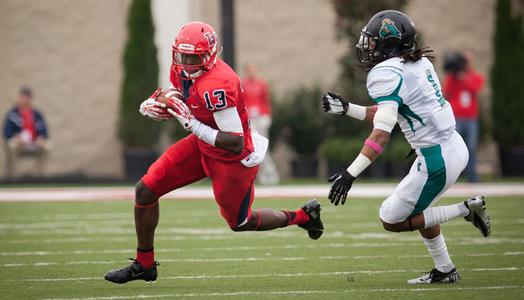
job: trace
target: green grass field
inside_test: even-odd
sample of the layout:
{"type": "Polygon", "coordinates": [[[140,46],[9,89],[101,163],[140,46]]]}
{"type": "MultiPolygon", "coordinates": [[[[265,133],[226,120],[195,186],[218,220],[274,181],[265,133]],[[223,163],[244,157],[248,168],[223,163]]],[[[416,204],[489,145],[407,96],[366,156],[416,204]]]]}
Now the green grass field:
{"type": "MultiPolygon", "coordinates": [[[[140,299],[144,298],[239,299],[286,299],[298,296],[308,299],[523,299],[524,292],[524,198],[490,198],[487,209],[492,218],[492,237],[484,239],[474,227],[460,218],[443,226],[448,248],[462,276],[462,282],[452,285],[408,286],[405,281],[431,269],[433,264],[417,233],[387,234],[377,220],[381,199],[352,199],[342,207],[332,207],[324,200],[323,220],[327,229],[320,240],[312,241],[298,226],[269,232],[232,233],[220,217],[214,201],[165,201],[161,203],[161,221],[157,230],[156,255],[159,262],[159,280],[155,283],[133,282],[123,285],[114,285],[103,280],[104,273],[110,269],[127,265],[126,258],[134,256],[135,241],[131,202],[4,203],[0,203],[0,299],[140,299]]],[[[303,200],[275,200],[256,200],[254,207],[294,208],[301,205],[303,200]]],[[[446,199],[440,203],[451,203],[458,200],[446,199]]]]}

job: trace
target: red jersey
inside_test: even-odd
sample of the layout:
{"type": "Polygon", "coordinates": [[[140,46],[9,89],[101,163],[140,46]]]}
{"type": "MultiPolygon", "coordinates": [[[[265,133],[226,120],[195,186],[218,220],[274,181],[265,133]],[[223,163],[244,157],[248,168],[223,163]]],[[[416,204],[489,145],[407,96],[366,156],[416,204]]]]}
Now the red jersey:
{"type": "Polygon", "coordinates": [[[484,85],[484,76],[473,71],[468,71],[461,80],[454,75],[449,74],[445,78],[443,88],[444,95],[451,105],[456,118],[474,119],[478,118],[479,111],[478,106],[478,94],[484,85]]]}
{"type": "Polygon", "coordinates": [[[183,92],[185,101],[195,118],[204,124],[214,129],[219,130],[212,114],[217,111],[232,107],[236,107],[238,113],[242,124],[244,141],[244,148],[241,154],[235,154],[229,151],[210,145],[203,141],[198,140],[200,150],[204,155],[224,161],[240,161],[254,151],[249,125],[248,116],[240,79],[236,73],[225,63],[221,59],[217,59],[215,66],[209,71],[200,77],[194,80],[182,80],[178,74],[171,68],[170,80],[173,86],[183,92]]]}
{"type": "Polygon", "coordinates": [[[264,81],[257,79],[243,79],[243,86],[246,104],[248,109],[251,116],[266,115],[271,115],[271,104],[269,99],[269,95],[267,85],[264,81]]]}

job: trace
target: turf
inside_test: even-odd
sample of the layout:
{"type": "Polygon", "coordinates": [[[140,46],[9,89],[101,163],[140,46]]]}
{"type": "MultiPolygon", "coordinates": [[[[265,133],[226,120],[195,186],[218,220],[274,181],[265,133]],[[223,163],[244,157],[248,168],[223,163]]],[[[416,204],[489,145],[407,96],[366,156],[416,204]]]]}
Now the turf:
{"type": "MultiPolygon", "coordinates": [[[[0,299],[135,299],[139,298],[244,299],[285,299],[299,296],[306,299],[524,299],[524,204],[524,198],[488,198],[488,211],[492,216],[493,236],[485,240],[476,229],[462,220],[455,220],[443,226],[449,250],[462,276],[461,283],[420,286],[409,286],[404,281],[431,269],[432,263],[417,233],[385,233],[377,219],[381,199],[352,199],[342,207],[332,207],[324,200],[323,218],[327,229],[324,236],[318,241],[309,240],[305,232],[297,227],[281,229],[272,232],[238,233],[231,232],[220,217],[213,200],[183,201],[165,201],[161,203],[161,216],[156,245],[160,277],[156,283],[133,282],[123,285],[110,284],[102,279],[106,270],[127,265],[126,258],[134,256],[135,242],[131,203],[114,201],[100,202],[0,203],[0,299]]],[[[292,208],[300,206],[304,200],[256,200],[254,207],[292,208]]],[[[458,199],[445,199],[440,203],[453,203],[458,199]]]]}

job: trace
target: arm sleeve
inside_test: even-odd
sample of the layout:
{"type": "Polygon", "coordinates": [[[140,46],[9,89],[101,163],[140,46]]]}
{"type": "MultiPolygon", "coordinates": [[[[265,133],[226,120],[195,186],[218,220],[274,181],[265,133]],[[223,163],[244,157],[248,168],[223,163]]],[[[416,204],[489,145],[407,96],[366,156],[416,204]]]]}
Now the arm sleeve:
{"type": "Polygon", "coordinates": [[[177,73],[175,71],[173,65],[171,65],[170,74],[170,83],[171,87],[174,87],[178,89],[182,89],[181,82],[181,80],[177,73]]]}
{"type": "Polygon", "coordinates": [[[402,99],[399,95],[399,92],[402,85],[403,81],[401,73],[392,67],[385,67],[378,69],[370,71],[367,81],[367,85],[366,85],[369,95],[375,103],[379,104],[380,102],[387,101],[396,101],[399,105],[402,104],[402,99]]]}
{"type": "Polygon", "coordinates": [[[395,101],[383,101],[378,104],[378,108],[375,114],[373,119],[374,129],[379,129],[383,131],[391,133],[394,127],[397,122],[398,110],[398,103],[395,101]]]}
{"type": "Polygon", "coordinates": [[[236,107],[230,107],[225,109],[220,110],[213,113],[213,117],[220,131],[239,134],[239,135],[243,135],[243,130],[241,120],[236,107]]]}

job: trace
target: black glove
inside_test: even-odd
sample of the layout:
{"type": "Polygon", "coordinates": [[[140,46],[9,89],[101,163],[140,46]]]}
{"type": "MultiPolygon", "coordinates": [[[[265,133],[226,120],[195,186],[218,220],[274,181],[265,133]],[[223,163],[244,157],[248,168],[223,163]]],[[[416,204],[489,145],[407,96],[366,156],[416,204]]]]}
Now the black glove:
{"type": "Polygon", "coordinates": [[[326,93],[328,94],[322,96],[321,102],[324,112],[335,114],[345,115],[347,112],[349,104],[349,101],[348,101],[341,96],[331,92],[326,93]]]}
{"type": "Polygon", "coordinates": [[[333,183],[328,197],[332,203],[336,206],[341,202],[342,205],[344,205],[349,191],[355,178],[349,174],[347,170],[343,170],[343,171],[335,174],[328,179],[328,181],[333,183]]]}

